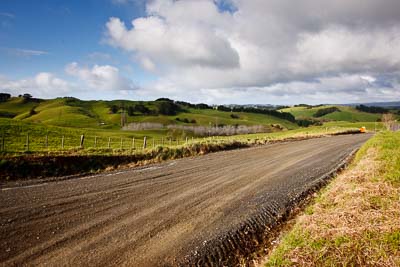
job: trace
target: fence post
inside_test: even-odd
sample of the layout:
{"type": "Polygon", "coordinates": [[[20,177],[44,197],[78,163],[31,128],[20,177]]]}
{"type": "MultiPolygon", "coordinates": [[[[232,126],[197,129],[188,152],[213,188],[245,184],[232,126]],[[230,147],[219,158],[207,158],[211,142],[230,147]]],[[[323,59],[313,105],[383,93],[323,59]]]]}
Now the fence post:
{"type": "Polygon", "coordinates": [[[45,139],[45,148],[48,149],[48,134],[46,134],[45,139]]]}
{"type": "Polygon", "coordinates": [[[64,149],[64,135],[62,136],[61,145],[62,149],[64,149]]]}
{"type": "Polygon", "coordinates": [[[179,144],[179,139],[177,137],[176,142],[177,147],[179,144]]]}
{"type": "Polygon", "coordinates": [[[135,148],[135,139],[133,136],[132,141],[132,145],[131,149],[134,150],[135,148]]]}
{"type": "Polygon", "coordinates": [[[108,146],[107,144],[108,149],[110,149],[111,141],[111,137],[109,137],[108,142],[108,146]]]}
{"type": "Polygon", "coordinates": [[[26,137],[26,151],[29,151],[29,134],[27,134],[26,137]]]}
{"type": "Polygon", "coordinates": [[[120,144],[120,148],[122,151],[123,147],[123,139],[121,136],[120,144]]]}
{"type": "Polygon", "coordinates": [[[170,138],[169,141],[169,146],[172,146],[172,138],[170,138]]]}
{"type": "Polygon", "coordinates": [[[80,148],[83,149],[84,147],[84,137],[85,139],[84,135],[81,135],[80,142],[80,148]]]}
{"type": "Polygon", "coordinates": [[[147,143],[147,137],[145,136],[143,140],[143,149],[146,149],[147,143]]]}
{"type": "Polygon", "coordinates": [[[161,146],[164,146],[164,138],[162,136],[161,141],[161,146]]]}
{"type": "Polygon", "coordinates": [[[155,139],[153,137],[152,142],[152,148],[156,147],[155,146],[155,139]]]}
{"type": "Polygon", "coordinates": [[[186,144],[188,144],[188,137],[186,137],[186,144]]]}
{"type": "Polygon", "coordinates": [[[3,130],[2,137],[2,151],[5,151],[5,134],[3,130]]]}
{"type": "Polygon", "coordinates": [[[98,147],[97,146],[97,136],[95,136],[94,143],[94,148],[98,147]]]}

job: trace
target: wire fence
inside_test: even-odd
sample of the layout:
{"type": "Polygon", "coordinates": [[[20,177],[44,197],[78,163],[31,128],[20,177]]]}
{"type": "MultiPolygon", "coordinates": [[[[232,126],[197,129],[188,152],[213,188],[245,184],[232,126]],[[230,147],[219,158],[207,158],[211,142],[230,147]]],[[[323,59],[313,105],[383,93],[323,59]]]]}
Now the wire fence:
{"type": "Polygon", "coordinates": [[[44,152],[55,151],[82,150],[101,150],[136,151],[155,148],[159,146],[168,147],[178,146],[188,144],[195,142],[194,138],[154,138],[150,137],[136,138],[121,137],[115,136],[100,136],[82,135],[78,136],[50,135],[41,136],[26,134],[15,135],[11,136],[3,133],[0,137],[0,152],[44,152]]]}
{"type": "Polygon", "coordinates": [[[288,131],[279,133],[274,137],[274,133],[249,134],[245,135],[199,137],[195,138],[191,137],[176,138],[178,137],[143,137],[111,136],[88,134],[74,134],[58,132],[48,132],[50,133],[19,131],[0,131],[0,153],[23,153],[62,152],[75,151],[99,153],[103,153],[107,152],[114,153],[127,153],[151,149],[158,147],[173,147],[204,142],[223,142],[230,141],[249,142],[262,139],[266,141],[274,139],[284,138],[289,136],[294,137],[301,135],[308,135],[340,132],[349,128],[345,127],[321,127],[313,131],[307,132],[301,131],[297,133],[288,131]]]}

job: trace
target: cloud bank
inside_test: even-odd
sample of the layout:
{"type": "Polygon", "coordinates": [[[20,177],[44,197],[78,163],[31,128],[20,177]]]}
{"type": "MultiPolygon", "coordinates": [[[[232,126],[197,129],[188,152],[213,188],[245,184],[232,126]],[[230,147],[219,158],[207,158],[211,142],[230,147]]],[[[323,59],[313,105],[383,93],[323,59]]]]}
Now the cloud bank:
{"type": "Polygon", "coordinates": [[[295,4],[290,0],[154,0],[148,2],[145,16],[132,20],[130,24],[113,17],[106,24],[106,37],[109,44],[131,54],[137,63],[145,70],[157,74],[159,78],[140,92],[143,96],[167,96],[194,101],[223,102],[227,103],[262,102],[292,103],[305,102],[311,103],[328,102],[334,103],[391,100],[399,97],[400,49],[400,0],[338,0],[334,1],[298,0],[295,4]]]}
{"type": "Polygon", "coordinates": [[[87,67],[81,67],[76,61],[67,65],[65,69],[66,73],[73,76],[77,77],[81,81],[88,87],[95,90],[110,91],[126,91],[135,90],[136,88],[132,81],[124,77],[119,73],[119,69],[113,66],[107,65],[95,65],[91,68],[87,67]]]}
{"type": "Polygon", "coordinates": [[[121,75],[118,68],[110,65],[93,65],[92,67],[82,66],[75,62],[65,65],[65,73],[71,77],[77,79],[76,83],[58,77],[54,74],[49,72],[41,72],[32,77],[13,80],[7,77],[0,75],[0,90],[14,95],[29,93],[36,97],[45,98],[60,97],[72,95],[82,96],[86,99],[99,99],[105,97],[108,99],[114,99],[123,96],[131,95],[133,91],[137,90],[137,86],[129,79],[121,75]]]}
{"type": "Polygon", "coordinates": [[[18,95],[26,93],[31,93],[35,97],[41,97],[45,98],[65,96],[73,90],[75,89],[74,85],[65,80],[61,79],[57,77],[53,74],[48,72],[41,72],[34,76],[29,78],[16,80],[12,80],[0,75],[0,88],[2,92],[10,93],[13,95],[18,95]]]}

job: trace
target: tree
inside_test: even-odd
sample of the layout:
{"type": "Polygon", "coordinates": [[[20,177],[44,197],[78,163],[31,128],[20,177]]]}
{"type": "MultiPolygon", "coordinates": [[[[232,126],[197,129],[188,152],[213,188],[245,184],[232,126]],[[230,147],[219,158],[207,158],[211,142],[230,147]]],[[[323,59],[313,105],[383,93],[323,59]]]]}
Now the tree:
{"type": "Polygon", "coordinates": [[[179,106],[171,102],[165,101],[161,101],[156,103],[157,105],[157,109],[159,114],[166,115],[174,115],[180,110],[179,106]]]}
{"type": "Polygon", "coordinates": [[[210,109],[213,108],[207,105],[208,104],[201,103],[199,104],[195,104],[195,108],[200,109],[210,109]]]}
{"type": "Polygon", "coordinates": [[[382,121],[383,125],[388,129],[386,130],[391,130],[395,124],[396,123],[395,116],[391,113],[387,113],[382,116],[382,121]]]}
{"type": "Polygon", "coordinates": [[[28,93],[25,93],[25,95],[24,93],[22,97],[25,99],[31,99],[32,97],[32,95],[28,93]]]}
{"type": "Polygon", "coordinates": [[[356,109],[360,111],[371,113],[386,113],[389,111],[386,109],[381,107],[371,106],[360,105],[356,106],[356,109]]]}
{"type": "Polygon", "coordinates": [[[135,111],[133,106],[129,106],[127,109],[128,116],[133,116],[135,111]]]}
{"type": "Polygon", "coordinates": [[[0,102],[5,102],[12,97],[11,96],[11,95],[7,93],[0,93],[0,102]]]}
{"type": "Polygon", "coordinates": [[[342,112],[336,107],[327,107],[329,108],[325,108],[317,110],[317,112],[312,116],[315,117],[321,117],[328,114],[335,112],[342,112]]]}
{"type": "Polygon", "coordinates": [[[32,99],[32,95],[28,93],[26,93],[22,95],[23,101],[23,103],[27,103],[28,102],[32,99]]]}
{"type": "Polygon", "coordinates": [[[161,101],[174,102],[174,101],[168,98],[159,98],[154,101],[158,102],[156,101],[161,101]]]}
{"type": "Polygon", "coordinates": [[[110,108],[110,112],[113,114],[117,113],[119,109],[119,107],[115,105],[112,105],[110,108]]]}
{"type": "Polygon", "coordinates": [[[133,111],[135,112],[139,112],[143,114],[149,114],[150,112],[150,110],[144,105],[140,103],[133,106],[133,111]]]}

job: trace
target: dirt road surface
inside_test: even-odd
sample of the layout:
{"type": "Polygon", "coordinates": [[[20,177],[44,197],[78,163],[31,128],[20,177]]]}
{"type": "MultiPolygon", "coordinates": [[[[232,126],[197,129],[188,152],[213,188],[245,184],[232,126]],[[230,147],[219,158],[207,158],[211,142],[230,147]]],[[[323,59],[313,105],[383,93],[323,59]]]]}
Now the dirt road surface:
{"type": "Polygon", "coordinates": [[[248,248],[260,243],[260,231],[268,232],[278,217],[303,194],[318,183],[325,174],[330,172],[351,152],[367,140],[370,135],[346,135],[267,145],[259,147],[216,153],[194,158],[188,158],[152,165],[148,167],[54,182],[40,183],[22,187],[0,189],[0,266],[40,265],[55,266],[139,266],[211,265],[234,264],[241,255],[249,252],[248,248]]]}

